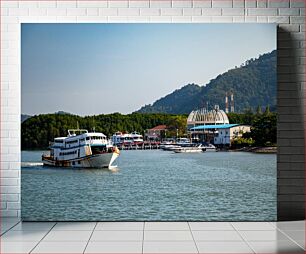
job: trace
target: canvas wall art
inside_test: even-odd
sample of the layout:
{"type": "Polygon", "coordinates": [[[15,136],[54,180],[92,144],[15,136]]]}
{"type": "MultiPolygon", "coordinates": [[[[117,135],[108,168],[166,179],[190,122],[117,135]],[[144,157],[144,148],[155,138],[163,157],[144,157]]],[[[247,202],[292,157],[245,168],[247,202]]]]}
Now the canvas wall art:
{"type": "Polygon", "coordinates": [[[21,147],[22,151],[22,219],[26,221],[230,221],[276,221],[276,153],[277,149],[276,128],[277,119],[276,84],[276,24],[266,24],[32,24],[28,23],[21,26],[22,83],[21,147]]]}

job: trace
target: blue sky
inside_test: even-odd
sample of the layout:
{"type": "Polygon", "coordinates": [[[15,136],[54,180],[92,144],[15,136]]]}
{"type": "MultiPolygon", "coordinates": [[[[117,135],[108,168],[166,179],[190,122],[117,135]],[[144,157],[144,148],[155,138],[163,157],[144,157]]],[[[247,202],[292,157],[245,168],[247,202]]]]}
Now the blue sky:
{"type": "Polygon", "coordinates": [[[31,115],[43,113],[49,113],[61,110],[80,115],[91,115],[95,114],[119,112],[124,114],[133,112],[142,106],[148,104],[189,83],[206,84],[218,75],[242,63],[247,60],[276,49],[276,26],[272,24],[22,24],[22,40],[21,44],[22,64],[22,113],[31,115]]]}

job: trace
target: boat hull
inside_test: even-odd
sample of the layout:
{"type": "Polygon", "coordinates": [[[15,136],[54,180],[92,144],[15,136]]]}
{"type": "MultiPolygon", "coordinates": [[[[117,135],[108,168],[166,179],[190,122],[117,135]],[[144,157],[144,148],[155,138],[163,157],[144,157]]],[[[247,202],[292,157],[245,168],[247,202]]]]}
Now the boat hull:
{"type": "Polygon", "coordinates": [[[200,149],[178,149],[173,151],[176,153],[201,153],[205,151],[206,150],[200,149]]]}
{"type": "Polygon", "coordinates": [[[92,155],[81,158],[74,159],[68,160],[54,160],[49,157],[43,157],[42,161],[44,166],[64,167],[83,168],[109,168],[111,167],[113,163],[119,155],[118,153],[114,152],[112,153],[107,153],[92,155]]]}

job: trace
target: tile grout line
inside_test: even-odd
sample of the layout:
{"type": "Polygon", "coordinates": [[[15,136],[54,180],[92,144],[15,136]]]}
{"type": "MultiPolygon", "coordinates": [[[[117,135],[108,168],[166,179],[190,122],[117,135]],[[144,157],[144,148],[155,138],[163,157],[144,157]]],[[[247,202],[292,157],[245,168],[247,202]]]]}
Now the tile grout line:
{"type": "Polygon", "coordinates": [[[82,253],[84,254],[90,241],[90,239],[91,239],[94,232],[97,226],[98,222],[97,221],[93,229],[87,242],[83,252],[82,253]]]}
{"type": "Polygon", "coordinates": [[[231,225],[237,233],[246,244],[253,252],[253,253],[257,253],[256,252],[248,242],[249,241],[246,241],[240,233],[239,230],[237,230],[234,226],[232,222],[230,222],[231,225]]]}
{"type": "Polygon", "coordinates": [[[8,229],[2,233],[0,235],[1,236],[10,231],[11,230],[20,223],[21,223],[21,220],[19,221],[15,224],[14,224],[8,229]]]}
{"type": "Polygon", "coordinates": [[[143,222],[143,233],[142,244],[142,248],[141,253],[143,254],[144,250],[144,241],[145,227],[145,223],[147,222],[143,222]]]}
{"type": "Polygon", "coordinates": [[[290,239],[288,240],[290,240],[300,247],[305,251],[305,247],[302,246],[292,238],[288,235],[285,233],[286,232],[278,228],[275,228],[282,233],[288,238],[290,239]]]}
{"type": "Polygon", "coordinates": [[[198,248],[197,244],[194,238],[193,233],[190,226],[189,222],[187,222],[187,224],[189,228],[191,235],[196,247],[197,253],[201,253],[200,252],[198,248]]]}
{"type": "Polygon", "coordinates": [[[34,250],[45,237],[50,233],[52,229],[56,226],[57,222],[49,229],[49,230],[38,242],[28,253],[32,253],[34,250]]]}

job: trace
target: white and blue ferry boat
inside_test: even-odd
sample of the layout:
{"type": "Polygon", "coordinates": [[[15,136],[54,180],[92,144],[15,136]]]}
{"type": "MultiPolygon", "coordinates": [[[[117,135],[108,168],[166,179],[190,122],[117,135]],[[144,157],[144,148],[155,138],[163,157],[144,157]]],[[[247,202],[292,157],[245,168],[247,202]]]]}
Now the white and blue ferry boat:
{"type": "Polygon", "coordinates": [[[42,161],[45,166],[67,167],[82,168],[110,168],[120,153],[119,149],[111,143],[103,133],[93,132],[89,132],[83,129],[72,129],[68,131],[68,137],[57,137],[50,145],[50,151],[42,155],[42,161]]]}

